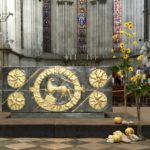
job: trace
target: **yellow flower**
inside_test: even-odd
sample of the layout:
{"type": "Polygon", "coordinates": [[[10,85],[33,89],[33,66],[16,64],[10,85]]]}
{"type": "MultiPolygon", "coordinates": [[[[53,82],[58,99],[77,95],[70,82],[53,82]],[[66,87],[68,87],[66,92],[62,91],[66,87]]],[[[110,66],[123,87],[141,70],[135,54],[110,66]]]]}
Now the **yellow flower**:
{"type": "Polygon", "coordinates": [[[118,76],[122,76],[122,72],[120,71],[118,72],[117,73],[118,76]]]}
{"type": "Polygon", "coordinates": [[[137,58],[138,61],[142,60],[143,56],[144,55],[139,55],[137,58]]]}
{"type": "Polygon", "coordinates": [[[136,82],[137,80],[136,76],[132,76],[131,79],[132,82],[136,82]]]}
{"type": "Polygon", "coordinates": [[[129,21],[128,24],[128,25],[132,25],[133,27],[133,22],[129,21]]]}
{"type": "Polygon", "coordinates": [[[134,70],[132,66],[131,66],[127,69],[131,72],[133,72],[133,70],[134,70]]]}
{"type": "Polygon", "coordinates": [[[129,33],[127,32],[125,33],[128,38],[132,38],[132,35],[129,33]]]}
{"type": "Polygon", "coordinates": [[[126,21],[124,24],[124,27],[128,27],[128,23],[126,21]]]}
{"type": "Polygon", "coordinates": [[[130,30],[133,29],[133,25],[128,25],[128,29],[130,30]]]}
{"type": "Polygon", "coordinates": [[[129,21],[130,22],[125,22],[124,24],[124,28],[125,27],[130,30],[133,29],[133,22],[129,21]]]}
{"type": "Polygon", "coordinates": [[[111,57],[114,59],[117,57],[115,56],[111,57]]]}
{"type": "Polygon", "coordinates": [[[136,32],[133,32],[132,35],[135,36],[136,36],[136,32]]]}
{"type": "Polygon", "coordinates": [[[124,34],[126,32],[124,30],[120,30],[120,34],[124,34]]]}
{"type": "Polygon", "coordinates": [[[137,46],[138,42],[137,44],[137,41],[133,41],[133,45],[136,46],[137,46]]]}
{"type": "Polygon", "coordinates": [[[127,48],[126,51],[127,54],[130,54],[131,53],[131,49],[129,48],[127,48]]]}
{"type": "Polygon", "coordinates": [[[127,27],[129,30],[133,29],[133,22],[129,21],[127,27]]]}
{"type": "Polygon", "coordinates": [[[116,34],[115,33],[112,37],[114,40],[118,38],[118,35],[116,34]]]}
{"type": "Polygon", "coordinates": [[[128,59],[129,58],[128,54],[124,54],[126,55],[123,55],[123,59],[128,59]]]}
{"type": "Polygon", "coordinates": [[[146,80],[146,74],[143,73],[142,75],[142,79],[146,80]]]}
{"type": "Polygon", "coordinates": [[[113,54],[115,51],[114,49],[111,50],[113,54]]]}
{"type": "Polygon", "coordinates": [[[121,52],[124,53],[126,52],[125,49],[121,49],[121,52]]]}
{"type": "Polygon", "coordinates": [[[136,75],[137,80],[141,79],[142,75],[139,73],[137,74],[136,75]]]}
{"type": "Polygon", "coordinates": [[[119,44],[121,45],[119,45],[122,50],[125,46],[123,42],[121,43],[119,44]]]}

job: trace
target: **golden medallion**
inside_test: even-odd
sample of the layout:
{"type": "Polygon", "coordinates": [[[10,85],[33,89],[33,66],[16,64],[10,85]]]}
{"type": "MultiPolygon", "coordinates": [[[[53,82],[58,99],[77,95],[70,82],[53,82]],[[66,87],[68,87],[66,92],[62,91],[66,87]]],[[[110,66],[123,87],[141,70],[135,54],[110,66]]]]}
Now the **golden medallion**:
{"type": "Polygon", "coordinates": [[[24,107],[25,103],[25,99],[23,95],[21,94],[23,93],[17,92],[13,92],[15,93],[11,93],[8,97],[7,99],[8,107],[12,110],[16,111],[20,110],[24,107]]]}
{"type": "Polygon", "coordinates": [[[104,108],[105,108],[105,107],[107,104],[107,99],[106,95],[100,92],[96,91],[92,93],[89,97],[89,104],[92,108],[96,110],[100,110],[104,108]]]}
{"type": "Polygon", "coordinates": [[[19,88],[23,86],[26,80],[26,76],[24,71],[20,69],[15,69],[11,71],[8,73],[7,79],[8,85],[12,87],[13,88],[19,88]]]}
{"type": "Polygon", "coordinates": [[[89,81],[92,86],[96,88],[98,88],[102,87],[106,84],[108,77],[105,71],[101,69],[96,69],[93,71],[92,72],[89,77],[89,81]]]}
{"type": "Polygon", "coordinates": [[[43,108],[44,110],[58,112],[65,111],[71,108],[77,104],[81,96],[81,91],[82,93],[83,89],[81,86],[78,78],[73,72],[66,68],[57,66],[58,67],[54,67],[47,69],[46,69],[42,72],[39,75],[36,79],[34,83],[33,87],[30,88],[30,90],[33,94],[35,100],[39,107],[43,108]],[[61,95],[61,97],[63,97],[67,96],[68,99],[67,102],[60,104],[57,103],[57,98],[54,94],[56,93],[60,93],[61,95]],[[40,86],[43,81],[46,78],[48,78],[47,83],[45,89],[46,89],[46,93],[45,97],[42,96],[40,90],[40,86]],[[66,85],[64,84],[61,85],[61,84],[58,85],[53,81],[55,76],[61,78],[61,81],[62,79],[64,83],[67,83],[66,85]],[[69,89],[67,86],[68,82],[69,83],[72,84],[73,89],[69,89]]]}

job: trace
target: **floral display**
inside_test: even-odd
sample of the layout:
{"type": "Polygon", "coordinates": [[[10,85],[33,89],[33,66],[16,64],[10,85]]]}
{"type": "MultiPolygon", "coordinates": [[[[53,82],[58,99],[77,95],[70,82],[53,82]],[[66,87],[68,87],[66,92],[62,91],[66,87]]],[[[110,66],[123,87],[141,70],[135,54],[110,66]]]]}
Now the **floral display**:
{"type": "Polygon", "coordinates": [[[119,33],[122,35],[121,40],[120,39],[118,35],[119,34],[114,34],[112,38],[113,38],[114,44],[115,42],[114,47],[112,51],[112,56],[115,60],[116,58],[120,61],[114,66],[113,67],[113,71],[117,72],[117,75],[122,76],[123,76],[124,84],[124,90],[123,88],[124,96],[124,109],[125,107],[124,114],[124,120],[127,120],[127,96],[128,94],[133,95],[136,101],[137,111],[137,116],[138,120],[137,125],[137,134],[139,138],[140,139],[138,140],[143,139],[142,131],[141,130],[140,103],[141,97],[143,97],[147,95],[149,95],[150,89],[147,78],[148,78],[147,74],[141,69],[143,66],[141,66],[142,62],[143,55],[139,54],[139,55],[134,52],[138,44],[138,43],[136,40],[136,32],[134,32],[134,26],[133,22],[129,21],[130,22],[125,22],[122,26],[122,28],[119,33]],[[136,67],[133,62],[136,61],[136,67]]]}

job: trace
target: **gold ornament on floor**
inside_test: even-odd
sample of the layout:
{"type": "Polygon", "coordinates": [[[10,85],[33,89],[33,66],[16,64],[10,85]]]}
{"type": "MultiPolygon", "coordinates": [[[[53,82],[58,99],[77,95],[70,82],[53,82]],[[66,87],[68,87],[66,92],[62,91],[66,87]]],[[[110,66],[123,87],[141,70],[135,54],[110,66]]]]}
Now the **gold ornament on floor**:
{"type": "Polygon", "coordinates": [[[15,93],[11,93],[8,97],[7,99],[8,107],[12,110],[16,111],[20,110],[24,107],[25,103],[25,99],[23,95],[21,94],[23,93],[17,92],[13,92],[15,93]]]}
{"type": "Polygon", "coordinates": [[[136,133],[135,132],[133,128],[129,127],[125,129],[125,134],[128,135],[136,133]]]}
{"type": "Polygon", "coordinates": [[[30,88],[30,90],[33,94],[35,100],[39,107],[44,109],[45,110],[56,112],[60,112],[65,111],[71,108],[76,105],[79,100],[81,96],[81,92],[84,91],[84,88],[82,87],[81,86],[78,78],[73,72],[66,68],[57,66],[58,67],[54,67],[47,69],[46,69],[42,72],[39,75],[36,79],[34,84],[33,87],[30,88]],[[72,84],[74,89],[72,91],[74,91],[75,92],[71,93],[71,90],[65,85],[56,85],[53,83],[53,79],[54,78],[48,77],[52,75],[57,76],[63,76],[64,80],[63,78],[62,80],[67,83],[67,82],[72,84]],[[57,99],[54,95],[54,93],[56,93],[60,92],[62,97],[68,95],[69,98],[67,102],[63,104],[57,104],[57,99]],[[49,78],[47,83],[46,90],[47,95],[43,98],[41,95],[40,90],[40,86],[42,82],[45,78],[49,78]]]}
{"type": "Polygon", "coordinates": [[[7,79],[8,85],[12,87],[13,88],[19,88],[23,86],[26,80],[26,76],[24,71],[20,69],[15,69],[11,71],[8,73],[7,79]]]}
{"type": "Polygon", "coordinates": [[[115,117],[114,119],[114,123],[117,124],[122,124],[122,118],[120,117],[115,117]]]}
{"type": "Polygon", "coordinates": [[[105,96],[106,95],[100,92],[96,91],[92,93],[89,97],[89,105],[96,110],[100,110],[104,108],[105,108],[105,107],[107,104],[107,97],[105,96]]]}
{"type": "Polygon", "coordinates": [[[101,69],[94,69],[96,70],[92,71],[91,75],[90,73],[89,81],[92,86],[96,88],[98,88],[103,87],[106,83],[108,79],[108,77],[105,71],[101,69]]]}

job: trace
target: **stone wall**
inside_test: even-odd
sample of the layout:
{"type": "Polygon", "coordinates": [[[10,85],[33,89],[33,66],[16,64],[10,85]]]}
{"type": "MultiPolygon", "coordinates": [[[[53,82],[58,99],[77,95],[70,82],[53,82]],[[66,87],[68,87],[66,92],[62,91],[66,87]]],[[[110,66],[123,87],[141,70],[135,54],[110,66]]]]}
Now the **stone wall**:
{"type": "Polygon", "coordinates": [[[98,56],[101,58],[106,58],[111,57],[111,50],[113,46],[112,36],[113,34],[113,0],[91,0],[89,1],[88,2],[88,53],[90,56],[96,58],[94,57],[98,56]]]}
{"type": "MultiPolygon", "coordinates": [[[[134,24],[134,32],[136,32],[137,33],[136,40],[139,41],[139,39],[144,39],[144,12],[143,14],[144,6],[144,0],[122,0],[122,5],[123,7],[122,12],[123,18],[123,22],[132,21],[134,24]]],[[[140,42],[136,48],[132,47],[132,45],[129,46],[133,48],[135,52],[139,53],[139,51],[143,43],[144,42],[140,42]]]]}
{"type": "MultiPolygon", "coordinates": [[[[49,65],[51,61],[42,59],[39,61],[36,59],[45,55],[43,52],[43,16],[42,9],[43,1],[33,0],[23,0],[23,7],[20,0],[0,0],[0,13],[6,13],[10,12],[14,14],[8,18],[7,22],[0,23],[0,48],[5,49],[9,48],[18,54],[17,56],[10,55],[8,56],[3,56],[0,51],[0,65],[10,66],[15,65],[41,65],[49,65]],[[32,58],[26,59],[16,57],[19,55],[23,55],[32,58]],[[23,13],[23,16],[20,14],[23,13]],[[20,18],[23,17],[23,20],[20,18]]],[[[88,3],[88,53],[90,57],[87,59],[97,59],[97,56],[104,60],[107,58],[111,58],[112,39],[113,27],[113,0],[89,0],[88,3]]],[[[63,5],[56,3],[56,0],[51,0],[52,4],[52,52],[60,55],[61,56],[65,54],[71,55],[77,53],[77,36],[76,32],[77,18],[77,14],[76,9],[77,5],[75,0],[67,0],[63,5]]],[[[123,22],[131,20],[135,23],[135,32],[137,32],[137,39],[144,39],[144,16],[143,12],[144,8],[144,0],[122,0],[123,12],[123,22]]],[[[140,48],[143,43],[140,43],[135,49],[138,53],[140,48]]],[[[56,65],[62,62],[56,59],[56,65]]],[[[59,0],[58,2],[60,2],[65,0],[59,0]]],[[[52,63],[53,65],[55,63],[53,60],[52,63]]],[[[150,36],[150,30],[149,33],[150,36]]]]}

